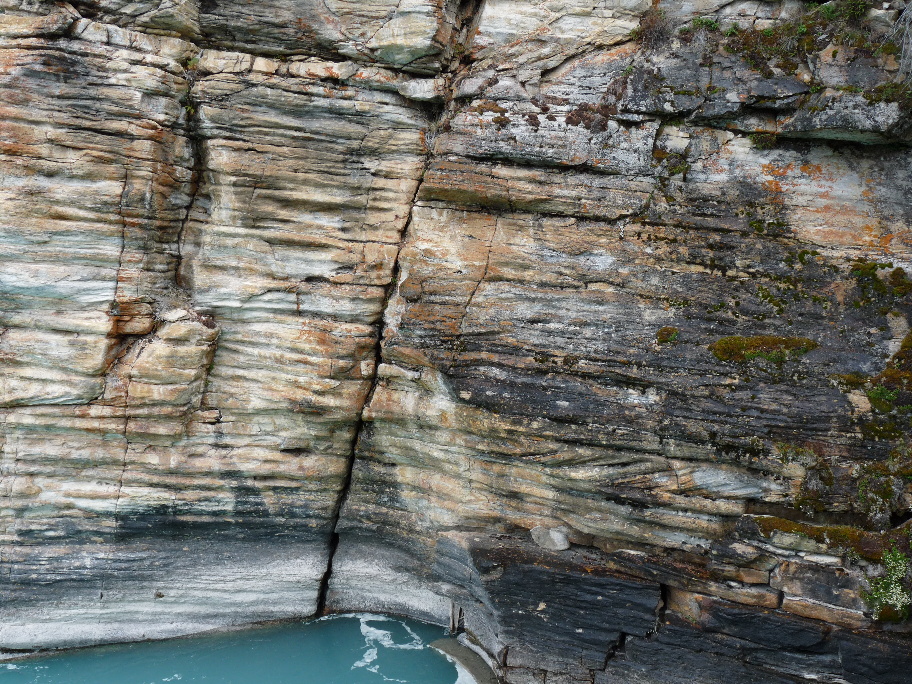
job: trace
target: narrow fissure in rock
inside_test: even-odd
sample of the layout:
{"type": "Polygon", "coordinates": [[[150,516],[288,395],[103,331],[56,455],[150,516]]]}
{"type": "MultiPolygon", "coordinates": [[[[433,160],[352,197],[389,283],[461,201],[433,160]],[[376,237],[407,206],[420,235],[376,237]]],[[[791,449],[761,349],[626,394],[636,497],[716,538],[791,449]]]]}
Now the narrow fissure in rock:
{"type": "MultiPolygon", "coordinates": [[[[358,415],[354,430],[346,472],[330,520],[330,533],[328,541],[328,555],[326,569],[320,582],[316,611],[316,615],[321,616],[327,613],[326,606],[329,588],[333,573],[333,565],[340,541],[338,530],[339,521],[350,492],[355,462],[366,423],[365,412],[370,405],[378,384],[378,371],[381,363],[387,312],[390,301],[398,286],[401,253],[409,232],[419,194],[432,157],[432,151],[429,143],[423,170],[410,203],[409,216],[403,228],[389,283],[386,290],[377,329],[377,336],[374,349],[374,361],[370,387],[358,415]]],[[[460,4],[457,18],[456,41],[467,50],[484,6],[484,0],[464,0],[460,4]]],[[[441,105],[424,105],[424,109],[429,121],[429,139],[446,117],[452,94],[448,91],[441,105]]],[[[454,73],[458,68],[462,53],[453,54],[445,73],[454,73]]],[[[459,631],[464,630],[464,624],[460,615],[459,631]]],[[[416,103],[420,108],[422,103],[416,103]]]]}
{"type": "Polygon", "coordinates": [[[193,95],[193,90],[196,79],[196,70],[188,67],[186,71],[186,76],[188,87],[186,98],[185,110],[187,118],[185,132],[190,145],[192,174],[190,182],[190,195],[186,213],[180,225],[176,238],[176,258],[174,268],[175,285],[178,289],[187,290],[188,286],[182,275],[183,257],[183,243],[186,227],[191,218],[203,180],[203,176],[206,167],[203,142],[203,138],[200,132],[200,120],[196,102],[193,95]]]}
{"type": "Polygon", "coordinates": [[[386,314],[392,297],[398,285],[401,253],[410,228],[415,207],[430,159],[430,149],[425,160],[425,165],[410,204],[409,216],[403,228],[389,283],[386,290],[377,327],[377,335],[374,348],[374,360],[370,387],[359,412],[354,429],[346,472],[331,517],[331,530],[328,542],[328,556],[326,569],[320,583],[316,612],[318,616],[326,615],[326,602],[333,571],[333,563],[339,543],[338,524],[350,491],[354,467],[360,442],[366,423],[364,413],[370,405],[378,384],[378,370],[382,360],[382,351],[386,321],[386,314]]]}
{"type": "MultiPolygon", "coordinates": [[[[318,595],[316,615],[325,615],[327,611],[326,604],[333,573],[333,564],[339,545],[339,522],[351,489],[352,477],[360,443],[367,422],[364,416],[377,388],[378,370],[383,359],[384,331],[386,327],[386,315],[390,301],[398,286],[402,249],[409,234],[416,204],[433,155],[431,140],[448,115],[453,93],[449,88],[444,95],[444,101],[438,104],[412,103],[423,110],[428,119],[428,147],[423,169],[410,204],[409,215],[402,230],[398,249],[377,326],[377,338],[374,348],[374,363],[370,386],[358,416],[354,431],[348,465],[331,518],[331,530],[328,542],[328,556],[318,595]]],[[[442,72],[450,77],[458,71],[461,61],[471,45],[486,0],[462,0],[458,7],[453,38],[458,50],[454,49],[446,66],[442,72]]],[[[461,612],[456,626],[455,635],[465,631],[465,624],[461,612]]]]}

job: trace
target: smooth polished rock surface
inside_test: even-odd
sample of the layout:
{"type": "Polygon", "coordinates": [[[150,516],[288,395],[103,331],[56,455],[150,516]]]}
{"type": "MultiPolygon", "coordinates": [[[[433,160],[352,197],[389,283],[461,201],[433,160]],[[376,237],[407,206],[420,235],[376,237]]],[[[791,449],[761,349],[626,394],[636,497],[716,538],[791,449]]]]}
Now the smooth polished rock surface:
{"type": "Polygon", "coordinates": [[[249,531],[247,539],[238,539],[235,535],[211,533],[203,537],[151,534],[114,544],[69,546],[65,552],[53,547],[19,547],[3,558],[12,567],[0,594],[6,607],[0,637],[4,649],[22,649],[76,647],[108,642],[133,641],[173,637],[238,625],[314,614],[319,582],[325,569],[328,554],[322,540],[295,539],[266,529],[249,531]]]}

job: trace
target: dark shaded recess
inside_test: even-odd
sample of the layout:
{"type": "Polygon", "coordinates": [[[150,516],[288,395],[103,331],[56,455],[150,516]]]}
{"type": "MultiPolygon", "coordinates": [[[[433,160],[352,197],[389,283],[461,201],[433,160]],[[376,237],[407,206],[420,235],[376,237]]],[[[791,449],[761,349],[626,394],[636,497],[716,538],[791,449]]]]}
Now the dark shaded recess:
{"type": "Polygon", "coordinates": [[[456,394],[467,391],[472,395],[463,402],[495,412],[532,417],[547,416],[550,420],[580,422],[601,421],[608,415],[620,413],[622,408],[620,404],[595,395],[588,384],[571,377],[541,373],[541,374],[511,370],[509,378],[494,377],[484,372],[484,368],[470,368],[462,378],[451,374],[449,379],[456,394]],[[566,402],[566,406],[557,404],[560,400],[566,402]]]}
{"type": "Polygon", "coordinates": [[[235,514],[245,517],[264,519],[273,517],[260,490],[246,479],[238,470],[222,471],[221,476],[228,481],[228,485],[235,500],[235,514]]]}
{"type": "Polygon", "coordinates": [[[80,2],[77,0],[72,3],[82,17],[89,19],[95,19],[99,14],[97,8],[92,6],[94,3],[80,2]]]}
{"type": "Polygon", "coordinates": [[[201,520],[175,515],[144,515],[138,516],[122,516],[118,518],[118,528],[115,534],[115,540],[120,542],[135,541],[151,537],[174,540],[203,538],[241,540],[258,540],[274,536],[299,538],[303,541],[325,540],[325,533],[310,527],[300,519],[292,521],[235,517],[228,520],[201,520]]]}
{"type": "MultiPolygon", "coordinates": [[[[819,525],[843,525],[863,528],[866,521],[865,516],[849,511],[822,511],[797,509],[792,505],[760,501],[748,500],[746,504],[745,513],[749,515],[775,516],[779,518],[796,520],[819,525]]],[[[757,538],[761,531],[750,518],[742,518],[739,522],[739,532],[749,538],[757,538]]]]}

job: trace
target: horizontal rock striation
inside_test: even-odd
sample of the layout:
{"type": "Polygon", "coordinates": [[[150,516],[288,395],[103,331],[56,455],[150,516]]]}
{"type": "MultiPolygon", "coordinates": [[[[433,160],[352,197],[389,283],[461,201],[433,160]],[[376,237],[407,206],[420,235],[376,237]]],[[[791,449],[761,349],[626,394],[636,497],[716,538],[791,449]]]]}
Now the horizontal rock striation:
{"type": "Polygon", "coordinates": [[[909,96],[889,34],[901,6],[736,4],[455,1],[360,2],[53,2],[0,0],[0,221],[0,590],[4,606],[0,649],[28,649],[169,636],[228,625],[346,610],[397,611],[452,626],[511,684],[566,682],[901,682],[910,664],[902,601],[912,586],[901,576],[891,605],[876,590],[890,577],[884,553],[909,554],[912,462],[912,231],[909,96]]]}
{"type": "Polygon", "coordinates": [[[54,7],[45,14],[4,15],[17,34],[4,39],[4,216],[2,356],[4,600],[12,607],[2,628],[4,645],[15,648],[170,635],[239,622],[314,614],[341,490],[347,478],[356,428],[374,375],[378,325],[401,237],[426,159],[426,114],[397,91],[415,80],[375,67],[310,59],[285,62],[198,47],[182,37],[136,32],[150,27],[138,20],[122,27],[81,17],[71,8],[54,7]],[[238,598],[222,600],[229,584],[238,598]]]}

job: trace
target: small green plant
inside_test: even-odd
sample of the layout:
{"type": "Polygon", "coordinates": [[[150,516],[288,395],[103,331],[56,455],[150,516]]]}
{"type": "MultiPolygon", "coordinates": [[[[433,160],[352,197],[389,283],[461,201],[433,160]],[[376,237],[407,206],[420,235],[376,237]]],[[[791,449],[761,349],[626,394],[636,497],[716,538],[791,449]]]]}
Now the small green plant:
{"type": "Polygon", "coordinates": [[[842,18],[848,21],[858,21],[865,17],[870,7],[868,0],[842,0],[839,9],[839,13],[842,18]]]}
{"type": "Polygon", "coordinates": [[[685,308],[691,306],[692,302],[687,299],[670,298],[666,300],[669,306],[677,308],[685,308]]]}
{"type": "Polygon", "coordinates": [[[882,561],[886,573],[881,577],[869,579],[870,591],[863,592],[863,597],[871,610],[874,620],[881,619],[885,612],[889,611],[895,619],[905,619],[909,613],[909,607],[912,603],[912,593],[909,589],[906,579],[909,568],[909,557],[894,547],[884,553],[882,561]]]}
{"type": "Polygon", "coordinates": [[[656,334],[656,340],[658,344],[667,344],[675,342],[678,339],[680,332],[678,328],[671,326],[666,326],[659,329],[656,334]]]}
{"type": "Polygon", "coordinates": [[[826,4],[820,6],[818,10],[820,16],[829,21],[832,21],[837,19],[839,15],[837,8],[832,4],[826,4]]]}
{"type": "Polygon", "coordinates": [[[720,28],[719,22],[714,19],[706,17],[699,17],[692,20],[692,25],[695,30],[703,29],[711,31],[718,31],[720,28]]]}
{"type": "Polygon", "coordinates": [[[872,400],[884,402],[892,402],[896,400],[898,396],[898,391],[889,389],[881,384],[867,391],[868,398],[872,400]]]}
{"type": "Polygon", "coordinates": [[[672,176],[680,174],[685,174],[690,169],[690,165],[682,155],[672,154],[666,160],[666,167],[668,175],[672,176]]]}

